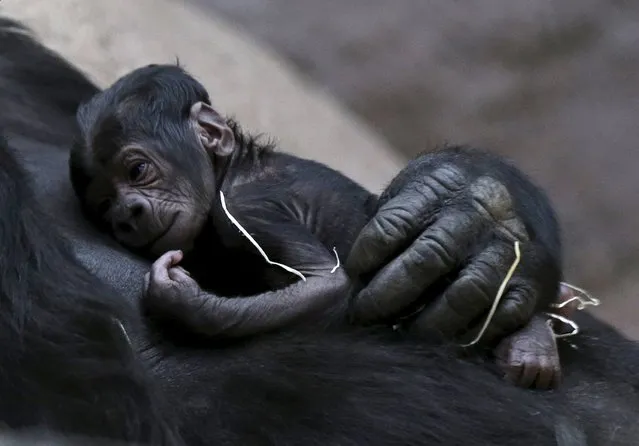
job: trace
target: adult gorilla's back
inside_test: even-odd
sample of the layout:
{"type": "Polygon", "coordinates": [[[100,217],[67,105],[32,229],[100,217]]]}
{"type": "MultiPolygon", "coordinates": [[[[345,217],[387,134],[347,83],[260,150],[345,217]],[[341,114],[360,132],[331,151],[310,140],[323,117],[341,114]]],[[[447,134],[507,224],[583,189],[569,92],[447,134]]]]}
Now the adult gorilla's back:
{"type": "MultiPolygon", "coordinates": [[[[67,295],[88,301],[101,298],[112,310],[125,327],[145,375],[131,387],[114,373],[113,387],[121,398],[96,398],[110,386],[105,370],[71,354],[57,355],[56,372],[86,392],[71,392],[68,386],[52,386],[50,379],[29,383],[29,387],[57,397],[26,400],[13,383],[30,376],[41,376],[32,369],[39,362],[26,351],[16,367],[5,366],[14,350],[0,350],[0,389],[12,389],[13,400],[0,395],[0,415],[11,428],[40,423],[54,429],[61,429],[141,441],[149,440],[150,430],[134,428],[147,421],[149,401],[157,412],[157,431],[178,432],[187,444],[422,444],[509,445],[525,440],[534,445],[556,444],[556,434],[566,444],[582,444],[579,424],[552,393],[537,395],[512,387],[482,367],[455,359],[444,349],[395,342],[385,336],[357,332],[309,337],[268,336],[230,347],[201,349],[176,345],[146,333],[137,305],[141,285],[137,279],[148,266],[93,230],[80,215],[67,176],[67,151],[74,139],[74,113],[77,105],[97,91],[95,86],[8,21],[0,22],[0,124],[18,158],[29,172],[41,204],[72,241],[72,248],[90,270],[109,285],[98,283],[67,256],[52,224],[36,213],[22,212],[21,228],[15,227],[17,208],[33,207],[20,173],[7,162],[0,165],[0,188],[11,195],[1,196],[0,213],[4,261],[0,265],[3,314],[0,339],[10,340],[9,331],[21,326],[24,339],[61,329],[39,323],[42,314],[55,320],[56,303],[34,299],[29,290],[9,282],[39,277],[43,286],[58,287],[53,297],[67,295]],[[92,416],[106,419],[103,430],[85,422],[92,416]],[[57,410],[68,399],[68,407],[83,407],[83,414],[57,410]],[[21,321],[8,303],[23,301],[21,321]],[[11,245],[32,253],[26,260],[23,255],[11,245]],[[46,245],[33,244],[46,239],[52,241],[46,245]],[[58,269],[48,273],[42,264],[58,269]],[[102,382],[92,393],[91,383],[102,382]],[[91,295],[86,295],[87,284],[91,284],[91,295]],[[7,273],[16,270],[21,273],[15,277],[7,273]],[[38,332],[27,331],[33,325],[38,332]]],[[[599,376],[612,375],[612,381],[589,390],[591,396],[580,412],[604,440],[611,431],[634,445],[633,419],[619,417],[608,402],[620,403],[623,415],[637,410],[632,368],[622,370],[602,355],[600,346],[586,339],[580,355],[591,355],[592,373],[569,374],[569,381],[585,377],[590,385],[599,376]],[[598,425],[588,411],[594,401],[602,404],[602,410],[615,416],[598,425]]],[[[51,345],[52,352],[72,352],[66,345],[93,334],[92,327],[80,325],[68,336],[49,337],[36,345],[51,345]]],[[[626,343],[621,351],[617,344],[626,342],[614,332],[604,334],[616,351],[637,359],[634,344],[626,343]]],[[[102,347],[91,349],[95,356],[122,347],[124,337],[106,337],[102,347]]],[[[580,404],[584,394],[576,381],[567,387],[570,397],[580,404]]],[[[84,305],[60,307],[81,319],[84,305]]],[[[120,371],[136,370],[124,354],[120,371]]],[[[0,148],[3,159],[11,160],[5,146],[0,148]]],[[[589,320],[602,333],[605,326],[589,320]]]]}

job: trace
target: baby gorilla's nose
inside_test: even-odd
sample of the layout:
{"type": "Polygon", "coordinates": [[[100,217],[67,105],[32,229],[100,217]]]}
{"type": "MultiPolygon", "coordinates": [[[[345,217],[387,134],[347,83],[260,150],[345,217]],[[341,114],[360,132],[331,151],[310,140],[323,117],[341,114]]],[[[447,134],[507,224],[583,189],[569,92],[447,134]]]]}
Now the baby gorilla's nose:
{"type": "Polygon", "coordinates": [[[122,201],[125,201],[118,208],[114,209],[113,216],[113,223],[115,231],[121,234],[130,234],[138,232],[140,220],[144,217],[145,211],[145,204],[139,197],[131,197],[122,201]]]}
{"type": "Polygon", "coordinates": [[[142,215],[144,211],[144,207],[142,203],[138,202],[135,202],[131,204],[130,208],[131,216],[135,219],[137,219],[142,216],[142,215]]]}

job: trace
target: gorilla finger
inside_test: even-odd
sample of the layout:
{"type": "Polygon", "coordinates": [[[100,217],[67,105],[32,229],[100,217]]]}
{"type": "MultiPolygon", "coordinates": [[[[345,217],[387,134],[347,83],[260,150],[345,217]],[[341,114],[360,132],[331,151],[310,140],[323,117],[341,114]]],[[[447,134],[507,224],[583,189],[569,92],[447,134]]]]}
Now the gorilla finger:
{"type": "Polygon", "coordinates": [[[538,367],[539,371],[535,384],[537,389],[548,389],[552,388],[555,372],[554,374],[555,369],[551,363],[550,359],[542,356],[539,360],[540,362],[538,367]]]}
{"type": "MultiPolygon", "coordinates": [[[[400,187],[398,194],[381,205],[375,217],[363,228],[352,247],[351,252],[346,262],[346,269],[352,274],[358,275],[370,273],[377,270],[387,261],[415,238],[425,227],[436,211],[440,209],[442,203],[460,192],[465,186],[465,173],[455,165],[446,163],[426,175],[416,176],[414,181],[400,187]]],[[[387,194],[395,187],[392,183],[382,196],[387,194]]]]}
{"type": "Polygon", "coordinates": [[[158,258],[155,263],[163,264],[167,269],[171,267],[175,266],[182,260],[183,256],[182,251],[178,250],[171,250],[173,251],[168,251],[158,258]]]}
{"type": "Polygon", "coordinates": [[[170,279],[177,282],[181,282],[192,281],[193,279],[186,272],[183,268],[179,267],[173,267],[168,270],[168,275],[170,279]]]}
{"type": "Polygon", "coordinates": [[[186,275],[190,277],[191,277],[191,274],[187,270],[180,266],[176,266],[175,268],[179,270],[186,275]]]}
{"type": "Polygon", "coordinates": [[[356,322],[366,323],[384,320],[402,311],[419,299],[431,284],[458,266],[464,256],[465,248],[475,237],[477,222],[463,213],[453,213],[440,218],[437,222],[418,237],[409,248],[382,269],[356,297],[353,304],[353,316],[356,322]]]}
{"type": "Polygon", "coordinates": [[[492,246],[479,254],[468,266],[463,269],[456,280],[431,304],[414,320],[410,330],[418,334],[438,333],[446,337],[450,337],[465,329],[475,320],[488,311],[500,286],[500,277],[495,266],[511,262],[510,258],[513,254],[499,246],[492,246]]]}
{"type": "Polygon", "coordinates": [[[439,297],[422,311],[411,323],[408,329],[411,333],[421,336],[431,335],[435,334],[446,338],[450,338],[466,327],[476,318],[478,314],[482,314],[489,303],[489,293],[483,292],[469,275],[458,279],[439,297]]]}
{"type": "Polygon", "coordinates": [[[172,250],[174,251],[170,251],[165,254],[170,254],[170,265],[168,265],[172,267],[175,266],[181,262],[183,258],[183,252],[180,250],[172,250]]]}
{"type": "Polygon", "coordinates": [[[155,261],[152,266],[151,271],[152,281],[165,281],[169,280],[168,271],[172,266],[180,261],[182,257],[181,251],[169,251],[164,254],[155,261]]]}
{"type": "Polygon", "coordinates": [[[506,371],[505,374],[505,378],[512,383],[519,385],[522,379],[522,375],[525,368],[524,364],[517,365],[509,364],[504,367],[506,371]]]}
{"type": "Polygon", "coordinates": [[[523,367],[523,371],[519,379],[519,383],[522,387],[529,388],[535,383],[538,376],[538,368],[531,366],[525,362],[523,367]]]}
{"type": "Polygon", "coordinates": [[[553,376],[552,382],[551,384],[551,388],[558,388],[560,385],[563,377],[562,375],[562,371],[560,365],[558,365],[553,376]]]}
{"type": "MultiPolygon", "coordinates": [[[[507,335],[511,334],[528,323],[534,314],[536,309],[536,300],[534,292],[528,286],[518,286],[516,285],[506,290],[493,316],[489,322],[481,338],[481,343],[491,343],[507,335]]],[[[487,320],[483,317],[478,327],[471,331],[474,333],[472,339],[476,337],[487,320]]]]}
{"type": "Polygon", "coordinates": [[[380,268],[385,262],[418,236],[425,222],[425,217],[433,212],[428,210],[428,198],[412,193],[410,194],[403,194],[382,206],[374,217],[361,231],[355,241],[345,264],[345,269],[354,275],[367,274],[380,268]]]}

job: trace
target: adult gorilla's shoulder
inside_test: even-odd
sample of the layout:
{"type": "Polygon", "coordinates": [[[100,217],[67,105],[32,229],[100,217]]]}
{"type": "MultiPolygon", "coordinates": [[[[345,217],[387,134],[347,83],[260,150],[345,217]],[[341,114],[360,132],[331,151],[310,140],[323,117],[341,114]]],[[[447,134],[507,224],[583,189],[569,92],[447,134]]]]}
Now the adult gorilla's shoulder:
{"type": "Polygon", "coordinates": [[[98,87],[79,71],[58,55],[44,46],[33,37],[30,30],[10,19],[0,18],[0,109],[0,127],[4,136],[18,153],[21,164],[30,172],[35,194],[45,210],[61,224],[63,230],[73,241],[71,247],[88,268],[133,302],[138,298],[141,285],[137,279],[149,268],[146,262],[128,253],[109,238],[97,233],[84,218],[77,205],[68,177],[68,153],[77,138],[75,113],[79,105],[90,98],[99,91],[98,87]]]}
{"type": "MultiPolygon", "coordinates": [[[[562,402],[567,397],[602,442],[614,431],[619,444],[635,444],[635,417],[623,417],[610,406],[615,403],[627,413],[636,411],[634,378],[622,371],[605,382],[612,365],[579,366],[579,375],[569,367],[566,395],[536,394],[511,387],[481,365],[458,360],[446,349],[395,341],[384,335],[358,332],[309,336],[267,336],[231,347],[202,349],[177,345],[147,335],[136,301],[141,284],[136,282],[148,265],[125,253],[86,224],[76,206],[67,175],[67,149],[75,137],[74,111],[97,88],[61,59],[37,43],[12,21],[0,22],[0,124],[9,142],[0,145],[0,304],[3,310],[0,320],[0,421],[12,429],[40,425],[52,430],[158,444],[440,444],[444,445],[531,444],[585,444],[580,420],[573,418],[562,402]],[[601,414],[614,414],[614,418],[599,424],[601,414]],[[600,404],[594,408],[593,395],[600,404]]],[[[637,357],[636,347],[612,332],[606,334],[611,341],[603,347],[582,337],[588,361],[600,361],[602,348],[624,349],[614,358],[637,357]]]]}
{"type": "Polygon", "coordinates": [[[88,99],[97,92],[98,88],[81,73],[33,38],[29,29],[15,21],[0,17],[0,67],[2,74],[0,81],[0,91],[3,101],[8,106],[0,108],[0,122],[7,137],[29,135],[29,138],[58,145],[62,147],[70,142],[75,124],[73,117],[78,104],[88,99]]]}

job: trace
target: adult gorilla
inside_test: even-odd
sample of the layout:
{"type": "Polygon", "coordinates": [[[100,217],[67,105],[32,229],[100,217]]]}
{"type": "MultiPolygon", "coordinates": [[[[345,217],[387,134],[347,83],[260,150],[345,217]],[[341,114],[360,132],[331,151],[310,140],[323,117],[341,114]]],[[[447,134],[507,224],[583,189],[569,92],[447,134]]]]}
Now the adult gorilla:
{"type": "MultiPolygon", "coordinates": [[[[222,349],[204,349],[175,345],[147,334],[136,303],[147,264],[124,252],[109,239],[97,234],[80,216],[67,177],[67,153],[75,134],[74,114],[78,104],[97,90],[90,82],[6,20],[0,24],[0,124],[9,143],[0,145],[0,300],[3,310],[0,320],[0,420],[10,428],[42,426],[52,430],[158,444],[443,444],[553,444],[600,444],[636,444],[637,380],[634,376],[639,357],[636,346],[596,320],[582,314],[578,322],[588,331],[576,341],[576,349],[566,347],[566,381],[562,393],[536,394],[507,385],[484,367],[456,359],[443,347],[413,345],[408,339],[398,343],[390,334],[359,333],[288,337],[270,336],[222,349]],[[78,265],[65,241],[60,238],[54,221],[62,222],[62,229],[73,241],[72,248],[92,273],[78,265]],[[42,206],[33,197],[22,164],[29,172],[42,206]]],[[[393,297],[386,289],[380,295],[393,297]]]]}

